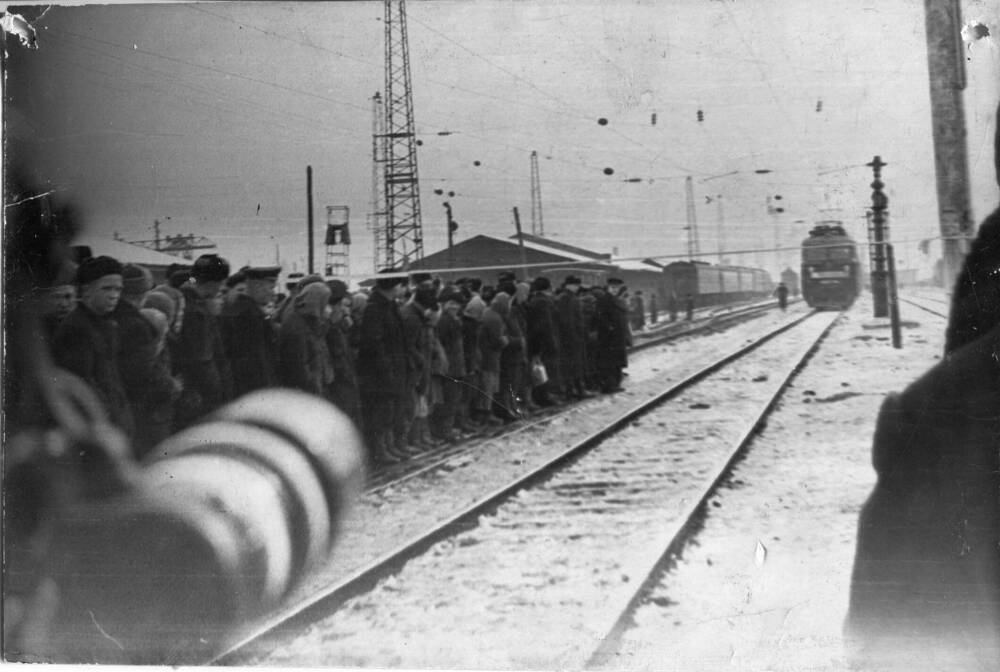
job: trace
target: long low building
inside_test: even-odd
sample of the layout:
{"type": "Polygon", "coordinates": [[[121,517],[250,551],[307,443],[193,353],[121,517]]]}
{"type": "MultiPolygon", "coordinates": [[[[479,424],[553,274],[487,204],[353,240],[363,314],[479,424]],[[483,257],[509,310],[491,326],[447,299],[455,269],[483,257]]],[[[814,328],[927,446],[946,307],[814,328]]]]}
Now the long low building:
{"type": "Polygon", "coordinates": [[[601,282],[614,267],[610,262],[611,255],[594,252],[559,242],[524,233],[521,245],[515,235],[510,239],[481,234],[455,244],[452,248],[434,252],[411,264],[409,270],[413,271],[428,270],[447,280],[467,276],[481,278],[486,285],[494,283],[498,275],[505,271],[514,271],[520,279],[545,275],[555,284],[561,283],[564,277],[571,274],[579,276],[588,284],[601,282]]]}

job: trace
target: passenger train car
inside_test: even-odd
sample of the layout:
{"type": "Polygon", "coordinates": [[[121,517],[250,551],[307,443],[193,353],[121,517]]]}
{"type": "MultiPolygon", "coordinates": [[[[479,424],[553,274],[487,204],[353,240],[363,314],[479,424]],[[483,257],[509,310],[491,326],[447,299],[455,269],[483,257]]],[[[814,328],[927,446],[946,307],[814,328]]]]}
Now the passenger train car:
{"type": "Polygon", "coordinates": [[[817,223],[802,244],[802,257],[801,278],[803,297],[809,306],[818,309],[844,309],[852,305],[859,293],[861,285],[861,272],[856,243],[846,232],[839,221],[826,221],[817,223]]]}
{"type": "Polygon", "coordinates": [[[710,264],[700,261],[678,261],[666,265],[663,270],[666,283],[666,296],[673,294],[678,301],[684,301],[689,293],[694,299],[696,307],[700,307],[771,296],[774,284],[768,272],[757,268],[710,264]]]}

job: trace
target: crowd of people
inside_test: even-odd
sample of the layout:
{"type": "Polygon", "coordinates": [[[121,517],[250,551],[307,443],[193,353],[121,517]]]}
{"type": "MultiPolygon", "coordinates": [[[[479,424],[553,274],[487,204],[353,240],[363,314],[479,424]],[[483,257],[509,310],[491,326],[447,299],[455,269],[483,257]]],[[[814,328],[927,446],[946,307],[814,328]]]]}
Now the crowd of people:
{"type": "Polygon", "coordinates": [[[139,459],[165,438],[229,401],[260,388],[291,387],[326,398],[351,418],[364,435],[373,465],[396,462],[446,442],[457,442],[485,428],[515,421],[543,408],[603,393],[620,392],[633,328],[642,328],[622,281],[611,277],[604,286],[587,287],[572,275],[556,288],[544,275],[523,283],[511,272],[501,273],[491,285],[476,277],[444,282],[427,274],[379,274],[370,288],[351,292],[343,281],[308,274],[278,291],[279,267],[246,267],[233,273],[224,258],[208,253],[189,266],[172,266],[164,283],[156,285],[149,269],[101,255],[68,265],[49,293],[44,328],[55,364],[86,380],[101,398],[113,422],[128,434],[139,459]]]}

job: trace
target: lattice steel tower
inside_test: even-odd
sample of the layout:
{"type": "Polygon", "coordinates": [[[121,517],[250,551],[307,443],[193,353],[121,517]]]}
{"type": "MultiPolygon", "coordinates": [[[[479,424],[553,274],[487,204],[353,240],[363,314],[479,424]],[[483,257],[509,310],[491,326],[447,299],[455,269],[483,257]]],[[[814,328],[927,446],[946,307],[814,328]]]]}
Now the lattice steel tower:
{"type": "Polygon", "coordinates": [[[385,131],[383,135],[385,142],[384,181],[386,221],[384,246],[387,267],[404,268],[411,262],[423,258],[423,244],[410,69],[406,20],[405,0],[385,0],[385,131]]]}
{"type": "Polygon", "coordinates": [[[381,93],[377,92],[373,95],[372,142],[372,187],[370,207],[367,219],[367,226],[373,237],[373,271],[377,272],[382,269],[390,266],[387,257],[386,243],[387,231],[387,224],[385,198],[385,144],[386,146],[384,108],[381,93]]]}
{"type": "Polygon", "coordinates": [[[532,151],[531,156],[531,203],[532,209],[531,213],[532,233],[534,235],[544,236],[544,226],[542,212],[542,202],[540,190],[540,180],[537,151],[532,151]]]}

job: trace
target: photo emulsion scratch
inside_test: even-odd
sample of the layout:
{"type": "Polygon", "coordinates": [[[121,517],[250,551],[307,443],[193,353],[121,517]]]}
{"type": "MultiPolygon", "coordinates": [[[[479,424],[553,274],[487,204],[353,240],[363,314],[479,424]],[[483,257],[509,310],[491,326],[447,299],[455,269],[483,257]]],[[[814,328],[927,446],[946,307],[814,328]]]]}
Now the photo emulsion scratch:
{"type": "Polygon", "coordinates": [[[200,2],[22,5],[0,8],[3,82],[3,662],[20,663],[366,669],[754,671],[995,670],[1000,659],[1000,463],[1000,8],[982,0],[633,0],[365,0],[353,2],[200,2]]]}

